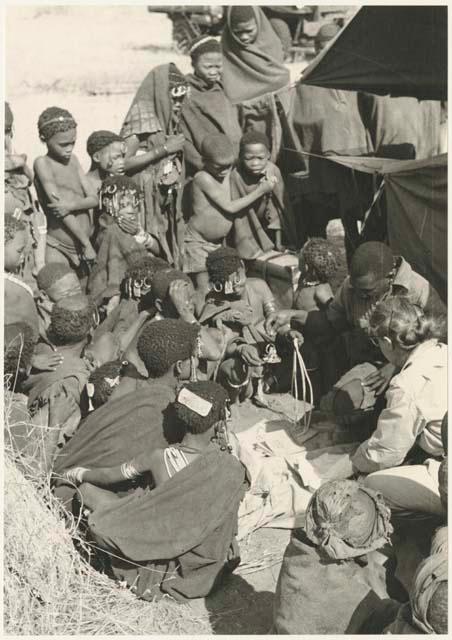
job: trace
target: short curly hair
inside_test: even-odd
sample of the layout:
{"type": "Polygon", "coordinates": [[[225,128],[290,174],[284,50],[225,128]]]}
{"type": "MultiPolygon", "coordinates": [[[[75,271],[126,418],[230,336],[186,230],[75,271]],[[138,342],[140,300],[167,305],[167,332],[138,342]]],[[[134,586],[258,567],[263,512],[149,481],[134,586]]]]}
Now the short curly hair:
{"type": "Polygon", "coordinates": [[[317,279],[322,283],[327,283],[338,269],[337,253],[333,245],[326,239],[314,237],[307,241],[301,250],[299,258],[310,270],[317,279]]]}
{"type": "Polygon", "coordinates": [[[199,325],[190,324],[180,319],[164,319],[159,321],[151,322],[146,325],[138,338],[137,347],[138,354],[145,366],[151,379],[163,376],[179,360],[183,361],[189,359],[195,352],[199,331],[199,325]]]}
{"type": "Polygon", "coordinates": [[[69,273],[76,273],[70,266],[63,263],[55,262],[47,263],[41,268],[36,277],[38,288],[42,291],[46,292],[49,288],[69,273]]]}
{"type": "Polygon", "coordinates": [[[128,263],[128,267],[125,273],[125,280],[131,279],[134,280],[142,280],[146,279],[151,283],[158,270],[169,269],[169,264],[162,259],[151,255],[144,251],[139,251],[129,258],[128,263]]]}
{"type": "Polygon", "coordinates": [[[120,360],[115,360],[103,364],[95,369],[91,374],[88,380],[94,387],[94,392],[90,399],[95,410],[107,402],[117,384],[116,380],[123,377],[125,368],[128,363],[120,360]]]}
{"type": "Polygon", "coordinates": [[[88,155],[92,158],[92,157],[96,152],[100,151],[111,144],[115,142],[123,142],[123,138],[117,134],[113,132],[106,130],[97,130],[90,134],[87,140],[86,146],[88,155]]]}
{"type": "Polygon", "coordinates": [[[153,301],[160,300],[162,305],[162,312],[165,317],[174,315],[174,308],[169,296],[169,289],[172,282],[179,280],[192,284],[190,277],[186,274],[173,268],[163,268],[155,271],[152,281],[152,297],[153,301]]]}
{"type": "Polygon", "coordinates": [[[194,434],[201,434],[207,431],[218,422],[226,419],[226,408],[229,397],[227,391],[219,384],[213,381],[199,381],[186,384],[183,388],[189,390],[194,394],[211,403],[212,407],[206,417],[202,416],[181,403],[176,399],[172,405],[176,416],[184,425],[187,432],[194,434]]]}
{"type": "Polygon", "coordinates": [[[115,175],[113,176],[109,176],[102,182],[101,189],[101,193],[103,197],[108,197],[107,189],[113,186],[120,191],[125,191],[129,190],[137,193],[137,195],[141,195],[142,191],[136,182],[130,177],[126,175],[115,175]]]}
{"type": "Polygon", "coordinates": [[[39,135],[42,140],[47,141],[53,137],[56,133],[68,131],[77,127],[77,123],[71,113],[64,109],[57,107],[49,107],[42,112],[38,120],[38,129],[39,135]]]}
{"type": "Polygon", "coordinates": [[[54,304],[51,314],[48,332],[48,336],[53,345],[68,345],[80,342],[87,337],[91,329],[95,326],[96,308],[93,302],[86,295],[78,294],[77,295],[69,296],[54,304]]]}
{"type": "Polygon", "coordinates": [[[17,233],[26,230],[26,226],[25,222],[21,220],[16,218],[11,214],[5,214],[4,219],[4,242],[6,243],[14,239],[17,233]]]}
{"type": "Polygon", "coordinates": [[[25,378],[27,372],[31,366],[35,345],[33,330],[31,326],[23,322],[17,322],[5,325],[4,332],[4,384],[6,388],[14,391],[16,386],[25,378]]]}
{"type": "Polygon", "coordinates": [[[227,280],[229,276],[243,266],[242,260],[235,249],[228,247],[221,247],[208,255],[206,261],[206,266],[210,281],[214,283],[218,282],[219,283],[224,284],[227,280]]]}

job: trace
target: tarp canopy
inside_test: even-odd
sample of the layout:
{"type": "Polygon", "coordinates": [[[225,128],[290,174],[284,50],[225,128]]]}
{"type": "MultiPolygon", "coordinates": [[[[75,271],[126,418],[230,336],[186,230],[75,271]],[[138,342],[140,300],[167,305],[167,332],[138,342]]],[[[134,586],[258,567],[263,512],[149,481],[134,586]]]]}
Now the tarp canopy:
{"type": "Polygon", "coordinates": [[[447,298],[447,153],[429,159],[404,161],[391,159],[364,157],[327,156],[323,158],[325,162],[335,162],[354,170],[370,173],[377,173],[384,176],[384,189],[387,201],[387,228],[390,246],[395,254],[403,256],[419,274],[423,275],[438,292],[444,302],[447,298]]]}
{"type": "Polygon", "coordinates": [[[447,6],[363,6],[344,28],[303,72],[301,82],[321,87],[368,92],[380,95],[405,96],[434,100],[447,100],[447,6]]]}

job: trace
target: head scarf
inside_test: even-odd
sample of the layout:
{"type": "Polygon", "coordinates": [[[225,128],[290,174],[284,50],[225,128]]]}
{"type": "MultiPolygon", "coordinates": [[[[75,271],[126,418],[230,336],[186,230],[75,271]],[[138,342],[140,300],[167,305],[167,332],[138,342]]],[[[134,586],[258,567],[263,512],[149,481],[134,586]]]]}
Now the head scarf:
{"type": "Polygon", "coordinates": [[[411,594],[410,599],[413,623],[426,634],[433,634],[437,633],[433,628],[427,618],[428,611],[430,602],[436,590],[440,583],[448,581],[448,558],[447,553],[436,553],[425,559],[419,566],[414,578],[414,585],[411,594]]]}
{"type": "Polygon", "coordinates": [[[229,7],[227,11],[227,23],[222,35],[223,63],[223,84],[226,94],[233,104],[236,104],[259,97],[287,86],[290,78],[288,69],[283,64],[284,56],[281,42],[260,7],[252,6],[258,30],[256,39],[253,44],[246,45],[242,44],[231,30],[231,14],[233,7],[229,7]]]}
{"type": "Polygon", "coordinates": [[[335,480],[326,483],[315,492],[311,499],[306,512],[306,534],[313,543],[321,547],[322,551],[330,558],[336,560],[342,560],[360,556],[380,548],[387,542],[392,531],[392,527],[390,523],[390,510],[385,504],[382,495],[351,480],[335,480]]]}

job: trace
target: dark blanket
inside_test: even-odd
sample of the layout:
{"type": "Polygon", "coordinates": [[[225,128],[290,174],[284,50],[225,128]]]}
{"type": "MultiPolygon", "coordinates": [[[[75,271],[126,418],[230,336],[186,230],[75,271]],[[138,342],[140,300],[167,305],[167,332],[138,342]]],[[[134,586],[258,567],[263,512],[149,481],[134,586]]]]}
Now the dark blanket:
{"type": "MultiPolygon", "coordinates": [[[[168,158],[164,158],[150,165],[134,176],[144,192],[145,204],[144,228],[160,242],[162,255],[169,263],[177,268],[182,268],[182,253],[184,225],[181,207],[182,187],[184,180],[184,164],[178,160],[179,173],[176,182],[170,194],[167,187],[162,186],[161,180],[168,158]]],[[[146,76],[137,91],[121,128],[121,136],[125,138],[136,135],[140,141],[141,147],[145,152],[165,143],[167,136],[175,132],[175,120],[170,93],[170,74],[175,73],[183,77],[171,63],[156,67],[146,76]]]]}
{"type": "Polygon", "coordinates": [[[242,44],[233,34],[230,28],[230,6],[227,11],[227,22],[222,35],[223,65],[223,82],[226,94],[233,104],[239,104],[259,97],[282,88],[288,85],[290,76],[288,70],[283,63],[284,56],[281,42],[260,7],[254,6],[253,9],[258,29],[257,37],[254,43],[249,45],[242,44]]]}
{"type": "MultiPolygon", "coordinates": [[[[233,219],[233,227],[230,240],[242,259],[251,260],[266,252],[275,248],[273,242],[267,234],[265,228],[272,229],[281,229],[283,238],[283,244],[290,244],[296,240],[296,231],[292,208],[288,198],[280,171],[275,165],[271,165],[270,170],[277,177],[278,182],[268,199],[264,196],[233,219]]],[[[233,200],[243,197],[252,192],[256,187],[256,182],[249,183],[244,174],[235,168],[231,174],[231,195],[233,200]]]]}
{"type": "MultiPolygon", "coordinates": [[[[364,124],[368,131],[376,154],[381,155],[382,147],[394,147],[398,145],[411,145],[413,149],[413,158],[420,159],[430,158],[439,154],[440,144],[440,130],[441,106],[439,101],[419,100],[411,97],[400,97],[380,96],[369,94],[359,94],[358,100],[364,124]]],[[[402,156],[398,158],[403,160],[407,157],[402,156]]]]}
{"type": "Polygon", "coordinates": [[[217,83],[212,86],[207,86],[206,82],[190,73],[186,78],[190,88],[189,93],[183,104],[181,123],[181,130],[186,139],[185,150],[185,158],[187,174],[192,176],[203,167],[203,161],[200,154],[202,141],[209,134],[221,133],[225,134],[233,145],[235,155],[238,156],[239,144],[242,133],[239,122],[237,109],[227,97],[221,84],[217,83]]]}
{"type": "Polygon", "coordinates": [[[89,277],[87,289],[97,306],[101,304],[103,300],[107,300],[120,293],[120,285],[127,269],[130,255],[141,248],[133,236],[123,231],[112,217],[106,214],[102,214],[99,219],[100,229],[98,237],[98,245],[97,262],[89,277]]]}
{"type": "MultiPolygon", "coordinates": [[[[143,567],[129,567],[125,573],[118,567],[115,573],[126,578],[129,584],[136,580],[137,594],[143,596],[146,588],[152,592],[144,596],[150,598],[154,587],[180,600],[207,596],[226,564],[230,547],[236,533],[238,507],[244,491],[245,471],[240,462],[231,454],[221,451],[212,443],[204,453],[170,479],[155,489],[123,498],[93,513],[89,519],[90,530],[96,542],[107,551],[138,563],[144,563],[143,567]]],[[[114,571],[116,561],[113,557],[112,563],[114,571]]]]}
{"type": "Polygon", "coordinates": [[[166,410],[169,403],[173,401],[175,396],[174,388],[155,380],[146,393],[141,390],[111,400],[84,419],[71,440],[64,446],[55,460],[54,469],[54,477],[57,495],[64,501],[69,501],[75,493],[74,487],[58,477],[67,469],[78,466],[93,468],[116,466],[128,461],[144,451],[150,451],[167,446],[169,441],[177,441],[180,435],[167,418],[166,410]]]}
{"type": "Polygon", "coordinates": [[[386,569],[373,559],[376,552],[367,555],[368,563],[365,567],[354,560],[339,562],[327,560],[320,557],[317,548],[309,542],[302,530],[295,530],[284,555],[275,595],[274,608],[274,632],[280,634],[358,634],[366,621],[373,612],[380,608],[384,609],[388,600],[388,594],[386,588],[386,569]]]}

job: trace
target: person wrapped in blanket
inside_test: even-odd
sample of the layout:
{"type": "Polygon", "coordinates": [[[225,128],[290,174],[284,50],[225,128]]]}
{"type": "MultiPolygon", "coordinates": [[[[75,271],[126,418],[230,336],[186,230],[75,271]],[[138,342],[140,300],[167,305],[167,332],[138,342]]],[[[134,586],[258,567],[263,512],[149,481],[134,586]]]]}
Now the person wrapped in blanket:
{"type": "Polygon", "coordinates": [[[176,420],[183,425],[184,435],[180,443],[163,449],[145,450],[132,459],[126,459],[118,466],[93,469],[79,467],[66,470],[65,477],[78,486],[79,499],[84,509],[88,510],[88,527],[96,546],[110,554],[111,569],[116,578],[125,581],[139,597],[150,600],[164,592],[179,600],[208,596],[226,570],[232,570],[239,564],[238,547],[235,541],[238,508],[245,491],[245,469],[229,449],[227,438],[227,392],[215,382],[191,382],[182,387],[170,407],[176,420]],[[130,496],[119,498],[112,490],[117,483],[144,474],[153,478],[146,489],[138,489],[130,496]]]}
{"type": "Polygon", "coordinates": [[[285,114],[289,114],[291,99],[288,88],[290,77],[289,71],[283,62],[284,56],[281,42],[261,8],[257,6],[240,6],[227,7],[226,24],[222,34],[223,70],[223,83],[226,95],[234,105],[240,105],[240,118],[242,122],[242,128],[245,132],[251,129],[258,130],[266,134],[271,142],[272,161],[276,161],[280,151],[282,135],[280,118],[274,92],[278,92],[278,100],[285,114]]]}
{"type": "Polygon", "coordinates": [[[48,262],[38,273],[36,278],[38,290],[38,294],[35,298],[36,305],[39,317],[39,331],[41,338],[45,338],[48,329],[50,325],[50,319],[53,306],[61,300],[72,295],[82,295],[81,283],[74,270],[68,265],[58,262],[48,262]]]}
{"type": "Polygon", "coordinates": [[[48,358],[55,354],[59,356],[55,366],[45,368],[35,368],[23,383],[23,389],[28,395],[28,406],[32,416],[38,415],[42,425],[46,425],[49,430],[48,454],[47,463],[50,465],[58,447],[62,446],[72,436],[79,424],[83,413],[82,394],[91,370],[96,366],[114,358],[117,354],[118,348],[111,335],[107,335],[95,344],[90,344],[91,335],[97,320],[95,305],[85,296],[80,294],[67,297],[54,304],[50,318],[50,323],[47,335],[47,343],[40,342],[35,349],[35,357],[48,358]]]}
{"type": "Polygon", "coordinates": [[[234,249],[226,247],[217,250],[208,255],[206,264],[212,289],[208,295],[199,321],[213,327],[229,329],[224,335],[221,363],[218,370],[218,380],[228,391],[232,401],[240,401],[253,396],[257,398],[263,394],[264,364],[280,361],[272,338],[263,329],[265,319],[276,309],[273,295],[266,282],[258,278],[247,278],[244,264],[234,249]]]}
{"type": "Polygon", "coordinates": [[[120,175],[107,177],[102,184],[99,194],[99,207],[102,212],[99,218],[99,230],[97,238],[98,252],[96,265],[90,275],[88,283],[88,291],[98,306],[104,306],[107,314],[120,302],[120,286],[129,263],[130,255],[141,247],[152,253],[158,253],[159,247],[157,239],[142,229],[138,223],[140,211],[143,201],[143,193],[134,181],[129,176],[120,175]],[[121,225],[124,219],[136,224],[134,234],[124,231],[121,225]]]}
{"type": "Polygon", "coordinates": [[[158,239],[160,250],[158,255],[177,268],[182,268],[184,222],[181,205],[182,199],[182,188],[185,177],[183,154],[185,139],[180,130],[180,119],[182,106],[187,92],[187,82],[174,63],[157,66],[149,72],[138,89],[123,123],[120,133],[126,144],[125,167],[126,174],[133,177],[144,194],[144,210],[141,222],[144,229],[158,239]]]}
{"type": "Polygon", "coordinates": [[[351,480],[334,480],[324,484],[314,493],[307,508],[305,529],[295,529],[285,552],[276,589],[274,604],[273,633],[282,634],[334,634],[381,633],[398,605],[388,600],[392,576],[387,557],[392,527],[390,523],[390,510],[385,504],[381,495],[351,480]],[[375,611],[379,612],[380,629],[365,629],[366,621],[375,611]]]}

